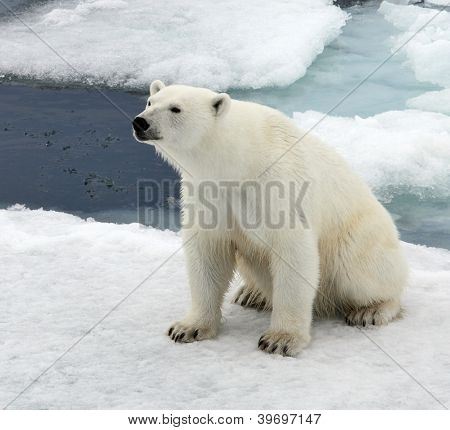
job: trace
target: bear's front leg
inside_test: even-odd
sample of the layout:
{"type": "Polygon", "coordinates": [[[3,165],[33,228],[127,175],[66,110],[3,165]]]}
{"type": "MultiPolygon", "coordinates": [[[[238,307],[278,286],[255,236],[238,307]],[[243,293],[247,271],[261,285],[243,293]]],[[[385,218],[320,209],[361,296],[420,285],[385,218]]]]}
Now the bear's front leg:
{"type": "Polygon", "coordinates": [[[272,316],[269,330],[260,337],[258,347],[265,352],[290,356],[294,356],[310,342],[310,333],[313,311],[313,304],[319,281],[319,258],[317,242],[311,231],[303,231],[298,235],[294,233],[290,236],[284,235],[276,240],[271,250],[271,256],[270,267],[273,278],[272,316]]]}
{"type": "Polygon", "coordinates": [[[187,315],[182,321],[174,323],[169,329],[167,334],[176,342],[191,342],[211,338],[217,334],[221,319],[221,307],[224,295],[229,285],[233,275],[235,260],[235,250],[231,243],[221,240],[212,232],[198,231],[183,231],[183,241],[192,300],[191,308],[187,315]]]}

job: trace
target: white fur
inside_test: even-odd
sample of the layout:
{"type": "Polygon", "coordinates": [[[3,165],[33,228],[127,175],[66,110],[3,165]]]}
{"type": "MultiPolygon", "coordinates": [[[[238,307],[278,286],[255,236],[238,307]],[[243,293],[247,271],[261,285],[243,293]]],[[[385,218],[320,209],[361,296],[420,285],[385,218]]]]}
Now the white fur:
{"type": "MultiPolygon", "coordinates": [[[[182,231],[192,297],[192,308],[184,320],[173,325],[169,333],[174,340],[185,342],[213,337],[218,331],[221,319],[221,304],[235,269],[239,271],[246,283],[235,299],[240,304],[272,309],[271,325],[258,344],[262,350],[295,356],[309,342],[313,309],[319,314],[342,313],[350,324],[385,324],[398,315],[400,310],[400,297],[407,280],[407,266],[399,243],[397,231],[388,213],[373,195],[368,187],[336,152],[312,135],[301,130],[288,118],[276,110],[256,104],[234,100],[205,89],[176,85],[164,87],[160,81],[152,84],[151,105],[140,114],[159,132],[162,140],[150,141],[165,158],[180,171],[184,181],[254,179],[263,184],[271,180],[309,182],[309,187],[302,204],[309,228],[299,225],[294,228],[269,229],[263,225],[251,230],[243,228],[237,215],[235,228],[206,230],[195,223],[182,231]],[[182,111],[175,114],[168,109],[175,104],[182,111]]],[[[183,205],[199,205],[194,196],[183,193],[183,205]]],[[[229,201],[233,212],[241,202],[239,194],[229,201]]],[[[225,217],[225,202],[218,217],[225,217]]]]}

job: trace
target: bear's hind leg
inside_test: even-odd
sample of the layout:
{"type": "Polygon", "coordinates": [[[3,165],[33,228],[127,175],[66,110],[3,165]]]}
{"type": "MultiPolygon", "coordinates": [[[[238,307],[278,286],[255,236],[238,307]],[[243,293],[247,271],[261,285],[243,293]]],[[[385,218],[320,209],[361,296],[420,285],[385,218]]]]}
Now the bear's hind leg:
{"type": "Polygon", "coordinates": [[[401,313],[400,300],[408,278],[408,267],[394,227],[390,218],[383,224],[378,224],[378,228],[374,229],[377,221],[370,218],[352,231],[352,239],[342,240],[338,251],[336,287],[336,297],[342,305],[341,310],[347,323],[351,325],[384,325],[396,318],[401,313]],[[364,229],[364,224],[373,227],[364,229]]]}

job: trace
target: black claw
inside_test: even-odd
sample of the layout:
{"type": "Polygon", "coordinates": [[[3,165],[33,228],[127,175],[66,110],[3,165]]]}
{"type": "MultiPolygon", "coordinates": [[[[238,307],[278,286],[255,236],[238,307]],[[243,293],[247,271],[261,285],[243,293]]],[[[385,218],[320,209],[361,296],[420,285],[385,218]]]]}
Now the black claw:
{"type": "Polygon", "coordinates": [[[171,335],[173,331],[173,327],[172,327],[169,329],[168,336],[172,336],[171,335]]]}
{"type": "Polygon", "coordinates": [[[278,346],[276,343],[271,349],[270,352],[273,353],[275,352],[278,346]]]}
{"type": "Polygon", "coordinates": [[[250,293],[248,293],[244,299],[241,304],[241,306],[245,306],[247,305],[247,301],[248,301],[250,297],[250,293]]]}
{"type": "Polygon", "coordinates": [[[172,340],[175,340],[176,334],[175,332],[174,332],[171,337],[172,340]]]}
{"type": "Polygon", "coordinates": [[[362,323],[363,327],[366,327],[366,322],[364,319],[362,323]]]}
{"type": "Polygon", "coordinates": [[[184,331],[179,337],[179,341],[180,341],[184,338],[185,334],[184,331]]]}
{"type": "Polygon", "coordinates": [[[176,335],[174,340],[176,341],[174,342],[178,342],[178,340],[180,335],[178,334],[176,335]]]}
{"type": "Polygon", "coordinates": [[[288,347],[286,344],[283,348],[283,355],[287,355],[288,347]]]}
{"type": "Polygon", "coordinates": [[[265,341],[264,340],[261,346],[261,349],[264,350],[269,346],[269,343],[265,341]]]}
{"type": "Polygon", "coordinates": [[[193,334],[193,338],[196,339],[198,335],[199,331],[200,330],[196,329],[193,334]]]}

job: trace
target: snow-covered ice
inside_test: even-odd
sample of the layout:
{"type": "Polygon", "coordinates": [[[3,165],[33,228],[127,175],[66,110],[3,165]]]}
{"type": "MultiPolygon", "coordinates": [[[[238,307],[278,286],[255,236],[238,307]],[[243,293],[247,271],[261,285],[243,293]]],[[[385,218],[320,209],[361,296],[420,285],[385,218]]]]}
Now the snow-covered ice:
{"type": "MultiPolygon", "coordinates": [[[[446,89],[450,89],[450,12],[439,8],[425,8],[414,5],[399,5],[384,0],[379,9],[380,13],[400,31],[399,35],[393,38],[393,49],[396,49],[406,42],[402,49],[406,55],[408,64],[413,70],[417,79],[423,82],[430,82],[446,89]]],[[[450,104],[450,90],[439,92],[430,92],[408,101],[408,106],[421,109],[448,113],[450,104]]],[[[435,0],[429,3],[450,6],[450,0],[435,0]]]]}
{"type": "Polygon", "coordinates": [[[323,140],[332,145],[349,161],[352,166],[370,185],[380,199],[387,200],[395,193],[411,193],[423,197],[450,197],[450,117],[439,113],[407,110],[403,111],[388,111],[368,118],[328,116],[322,120],[324,113],[309,111],[302,113],[294,113],[294,118],[302,129],[307,130],[312,128],[312,133],[319,135],[323,140]]]}
{"type": "Polygon", "coordinates": [[[172,82],[191,84],[218,89],[233,88],[257,88],[271,86],[287,85],[302,77],[317,55],[321,53],[326,45],[338,36],[348,17],[346,13],[326,0],[245,1],[231,0],[186,2],[182,0],[127,1],[123,0],[67,0],[38,5],[19,17],[25,23],[82,75],[76,72],[20,22],[14,16],[0,26],[0,73],[22,77],[69,82],[78,81],[99,83],[112,86],[143,87],[156,78],[172,82]]]}
{"type": "Polygon", "coordinates": [[[295,359],[266,355],[257,350],[257,340],[269,323],[269,314],[244,309],[225,300],[223,329],[217,339],[185,345],[175,344],[164,334],[170,323],[182,316],[189,303],[189,295],[179,237],[176,233],[133,225],[118,225],[86,221],[68,214],[39,210],[29,210],[18,206],[0,212],[0,283],[2,290],[0,305],[0,403],[5,405],[141,282],[145,280],[140,287],[13,404],[10,408],[168,408],[172,409],[245,408],[323,409],[332,408],[441,408],[440,404],[399,367],[403,367],[441,402],[450,407],[450,346],[448,339],[450,324],[450,251],[404,244],[412,270],[410,285],[404,299],[404,318],[385,327],[358,329],[346,326],[342,320],[315,321],[311,346],[295,359]]]}
{"type": "Polygon", "coordinates": [[[413,69],[418,80],[430,82],[446,87],[450,85],[450,58],[448,54],[450,50],[450,12],[425,8],[414,5],[397,5],[384,1],[381,5],[379,10],[387,20],[402,32],[394,40],[394,48],[398,47],[414,36],[403,48],[408,59],[408,63],[413,69]]]}
{"type": "MultiPolygon", "coordinates": [[[[436,112],[435,111],[450,115],[450,88],[437,91],[429,91],[422,94],[416,97],[408,99],[406,103],[408,108],[420,109],[426,111],[436,112]]],[[[450,50],[449,53],[450,56],[450,50]]],[[[450,74],[450,68],[449,71],[450,74]]]]}

